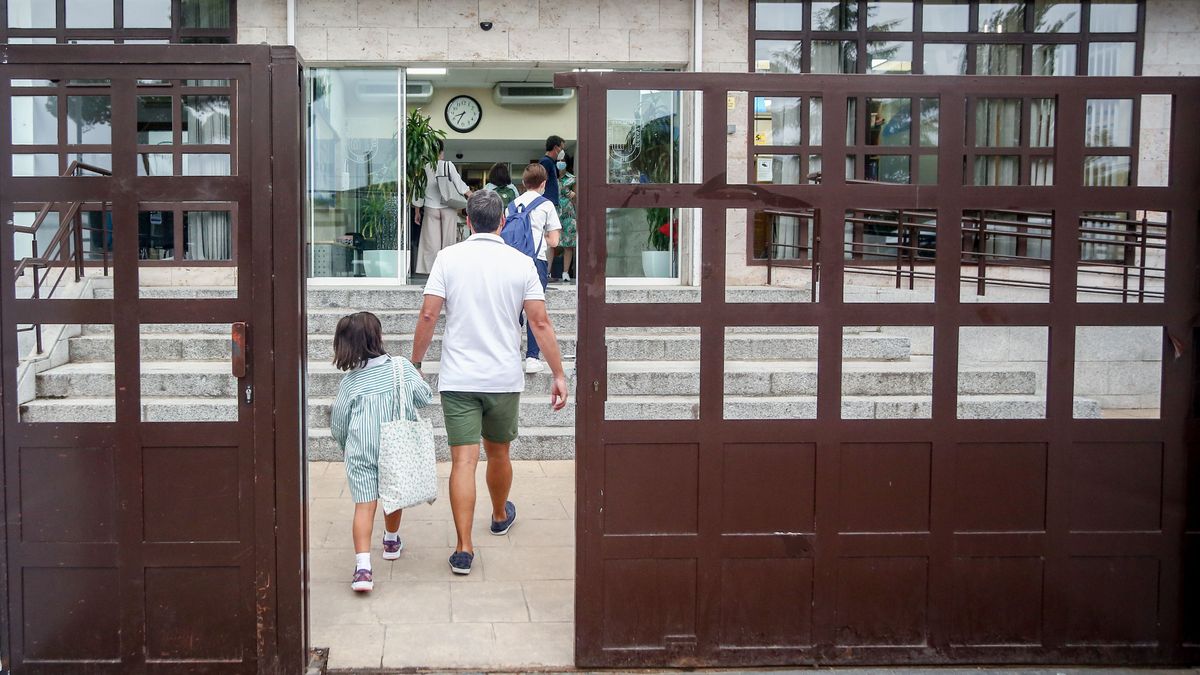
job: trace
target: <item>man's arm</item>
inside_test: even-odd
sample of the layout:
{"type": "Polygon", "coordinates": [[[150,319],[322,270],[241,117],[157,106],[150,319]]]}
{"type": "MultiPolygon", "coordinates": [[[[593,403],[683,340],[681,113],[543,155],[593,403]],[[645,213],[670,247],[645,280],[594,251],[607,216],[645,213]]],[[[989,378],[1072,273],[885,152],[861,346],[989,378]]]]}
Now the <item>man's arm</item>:
{"type": "Polygon", "coordinates": [[[537,341],[542,353],[550,367],[554,378],[551,396],[551,402],[553,410],[561,410],[566,406],[568,397],[568,388],[562,364],[560,351],[552,323],[549,317],[544,300],[525,300],[524,307],[527,321],[537,341]]]}
{"type": "Polygon", "coordinates": [[[434,295],[425,295],[423,304],[418,317],[413,343],[412,358],[410,359],[414,365],[420,364],[432,340],[435,326],[444,304],[444,298],[434,295]]]}

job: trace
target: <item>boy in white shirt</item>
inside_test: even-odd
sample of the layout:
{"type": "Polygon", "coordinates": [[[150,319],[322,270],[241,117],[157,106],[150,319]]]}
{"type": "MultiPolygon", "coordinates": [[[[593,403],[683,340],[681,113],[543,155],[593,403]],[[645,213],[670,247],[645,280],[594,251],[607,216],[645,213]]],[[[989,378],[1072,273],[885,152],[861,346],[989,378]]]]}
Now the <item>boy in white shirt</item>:
{"type": "MultiPolygon", "coordinates": [[[[558,245],[562,227],[555,204],[550,201],[543,201],[530,215],[532,238],[538,248],[535,263],[544,293],[548,284],[548,265],[547,251],[558,245]]],[[[547,181],[547,175],[544,167],[537,163],[526,166],[523,175],[523,183],[526,190],[511,203],[520,208],[527,207],[545,192],[547,181]]],[[[525,373],[539,373],[543,367],[539,359],[541,351],[532,329],[527,322],[527,346],[525,364],[525,373]]]]}

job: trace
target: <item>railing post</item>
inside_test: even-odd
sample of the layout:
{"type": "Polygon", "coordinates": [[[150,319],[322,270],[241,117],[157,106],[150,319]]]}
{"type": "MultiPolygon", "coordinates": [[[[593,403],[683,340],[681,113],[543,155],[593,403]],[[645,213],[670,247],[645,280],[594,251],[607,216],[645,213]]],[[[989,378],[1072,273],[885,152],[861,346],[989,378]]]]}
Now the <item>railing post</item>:
{"type": "Polygon", "coordinates": [[[1140,224],[1139,250],[1138,253],[1138,274],[1139,278],[1138,295],[1138,302],[1143,304],[1145,300],[1146,282],[1146,273],[1147,263],[1146,258],[1148,230],[1148,219],[1144,211],[1140,224]]]}
{"type": "Polygon", "coordinates": [[[82,204],[76,212],[75,216],[73,220],[74,234],[73,238],[74,244],[74,250],[72,256],[75,268],[75,280],[77,284],[84,277],[83,252],[83,242],[82,229],[83,225],[82,204]]]}
{"type": "Polygon", "coordinates": [[[987,236],[986,219],[985,213],[981,212],[976,216],[977,234],[976,244],[978,253],[976,260],[977,262],[977,296],[986,296],[986,263],[985,259],[987,254],[987,236]]]}

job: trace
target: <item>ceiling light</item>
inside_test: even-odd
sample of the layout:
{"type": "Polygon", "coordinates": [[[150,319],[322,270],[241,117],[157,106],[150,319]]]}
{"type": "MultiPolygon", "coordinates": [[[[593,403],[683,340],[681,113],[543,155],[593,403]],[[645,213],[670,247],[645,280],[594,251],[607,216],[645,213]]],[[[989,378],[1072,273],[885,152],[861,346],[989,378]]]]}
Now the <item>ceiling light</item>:
{"type": "Polygon", "coordinates": [[[446,75],[448,69],[444,68],[422,68],[419,67],[415,68],[408,68],[406,72],[411,75],[423,75],[427,76],[446,75]]]}

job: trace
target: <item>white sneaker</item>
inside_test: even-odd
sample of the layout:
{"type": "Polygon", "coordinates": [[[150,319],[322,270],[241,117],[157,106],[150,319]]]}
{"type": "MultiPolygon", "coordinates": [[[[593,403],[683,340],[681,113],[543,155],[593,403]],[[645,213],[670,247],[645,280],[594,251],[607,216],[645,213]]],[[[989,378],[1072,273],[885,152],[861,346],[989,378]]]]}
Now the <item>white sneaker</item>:
{"type": "Polygon", "coordinates": [[[525,372],[531,374],[536,373],[540,373],[543,369],[541,361],[538,358],[525,358],[525,372]]]}
{"type": "Polygon", "coordinates": [[[562,279],[563,283],[570,283],[571,279],[569,275],[565,273],[564,272],[562,279]]]}

